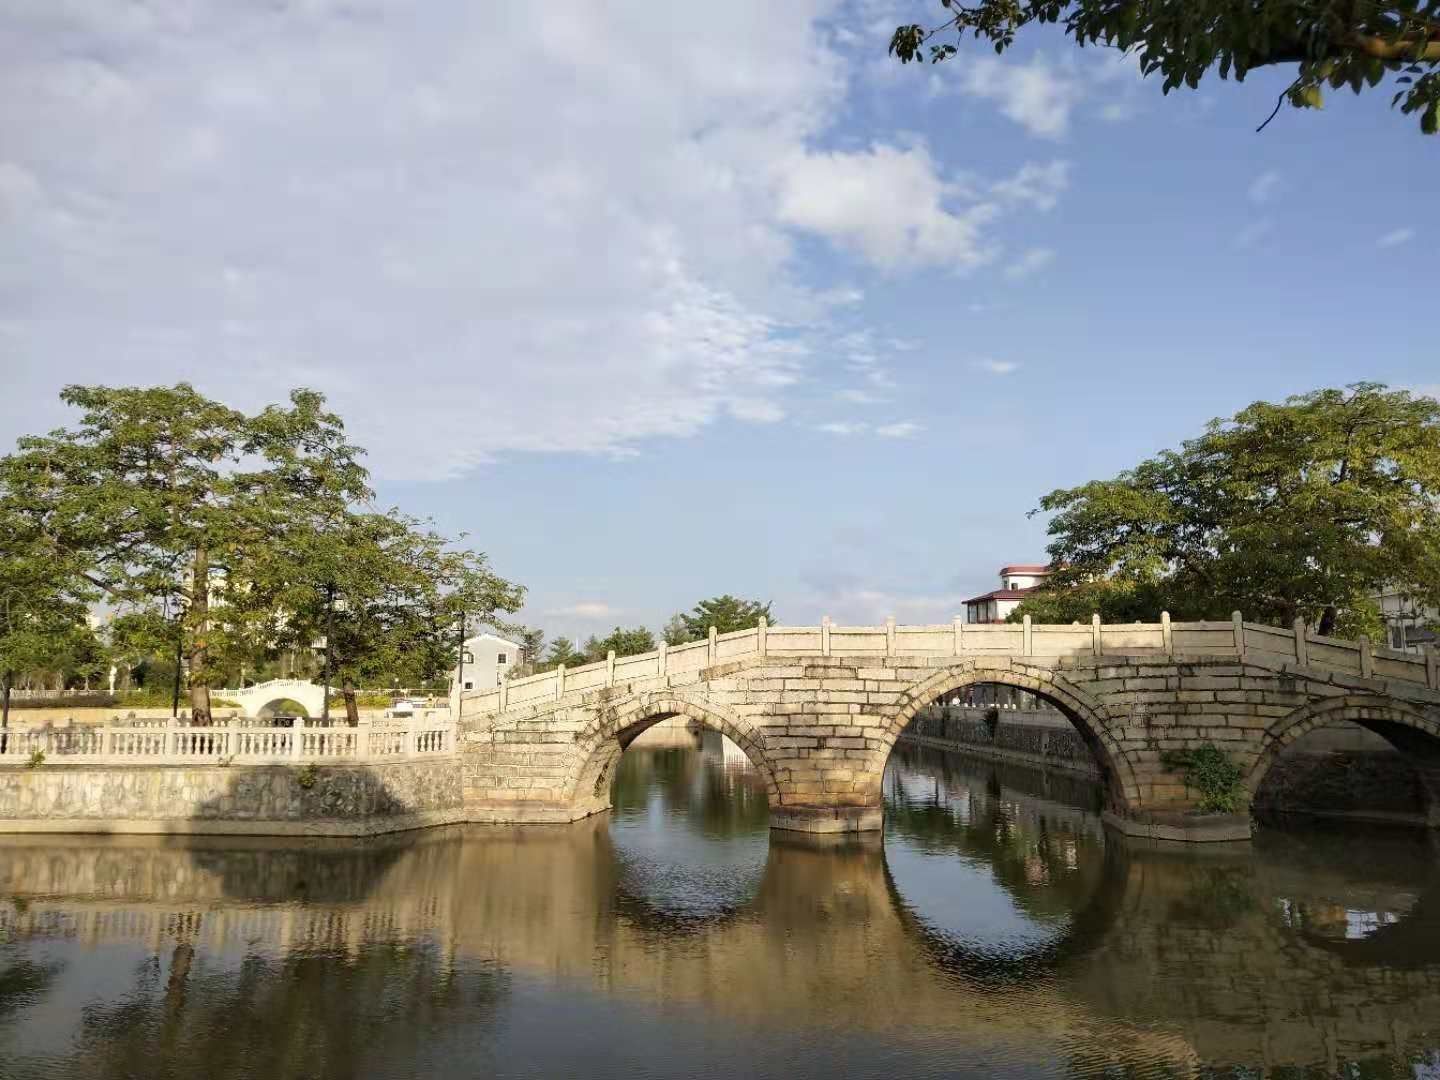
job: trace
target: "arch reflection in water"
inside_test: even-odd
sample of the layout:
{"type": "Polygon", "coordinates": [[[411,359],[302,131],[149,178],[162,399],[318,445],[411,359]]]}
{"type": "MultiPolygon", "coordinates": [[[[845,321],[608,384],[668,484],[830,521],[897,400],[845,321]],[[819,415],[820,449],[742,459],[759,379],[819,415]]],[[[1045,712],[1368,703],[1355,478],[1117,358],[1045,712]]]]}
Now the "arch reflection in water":
{"type": "Polygon", "coordinates": [[[1433,923],[1435,851],[1368,835],[1262,833],[1253,846],[1195,854],[1137,847],[1099,831],[1091,805],[1055,778],[932,754],[896,755],[887,841],[832,850],[767,838],[763,819],[729,796],[724,770],[681,748],[689,763],[637,756],[617,817],[546,829],[458,829],[366,842],[291,843],[44,838],[0,844],[0,1075],[43,1078],[211,1075],[285,1077],[690,1074],[712,1070],[765,1075],[1168,1075],[1413,1076],[1440,1048],[1440,946],[1433,923]],[[744,881],[707,906],[686,874],[710,859],[744,881]],[[680,881],[636,870],[637,854],[660,850],[680,881]]]}

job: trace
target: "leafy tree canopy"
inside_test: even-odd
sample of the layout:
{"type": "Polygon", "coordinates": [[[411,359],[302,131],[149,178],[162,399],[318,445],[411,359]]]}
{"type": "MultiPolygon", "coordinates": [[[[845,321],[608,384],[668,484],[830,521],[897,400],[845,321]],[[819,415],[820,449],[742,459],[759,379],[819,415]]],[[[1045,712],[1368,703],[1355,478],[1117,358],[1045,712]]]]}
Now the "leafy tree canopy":
{"type": "Polygon", "coordinates": [[[1276,105],[1321,108],[1325,88],[1348,87],[1357,94],[1394,75],[1397,88],[1391,102],[1406,114],[1418,114],[1422,130],[1429,135],[1440,129],[1440,0],[974,0],[940,0],[944,19],[936,25],[908,24],[896,28],[889,49],[901,62],[941,62],[957,56],[967,36],[986,41],[1002,54],[1028,26],[1056,24],[1079,45],[1105,45],[1135,54],[1143,74],[1160,73],[1163,93],[1184,85],[1192,89],[1213,69],[1222,79],[1242,80],[1253,69],[1275,65],[1295,65],[1296,76],[1276,105]]]}
{"type": "Polygon", "coordinates": [[[587,663],[605,660],[609,652],[613,650],[617,657],[636,655],[653,651],[658,647],[653,633],[645,627],[623,628],[618,626],[604,638],[590,637],[584,645],[584,657],[581,662],[587,663]]]}
{"type": "Polygon", "coordinates": [[[690,613],[678,613],[666,627],[667,644],[675,645],[708,637],[709,629],[712,625],[721,634],[755,627],[761,617],[773,622],[771,611],[772,604],[740,599],[726,594],[698,602],[690,613]]]}
{"type": "Polygon", "coordinates": [[[1048,621],[1087,619],[1093,610],[1114,621],[1156,618],[1162,609],[1181,619],[1223,618],[1236,609],[1251,619],[1284,625],[1302,616],[1323,634],[1376,632],[1378,618],[1372,596],[1387,585],[1401,588],[1426,605],[1440,605],[1440,402],[1370,382],[1288,398],[1282,405],[1258,401],[1229,419],[1212,421],[1205,434],[1109,480],[1053,491],[1041,500],[1039,509],[1051,513],[1049,553],[1058,570],[1015,614],[1048,621]]]}

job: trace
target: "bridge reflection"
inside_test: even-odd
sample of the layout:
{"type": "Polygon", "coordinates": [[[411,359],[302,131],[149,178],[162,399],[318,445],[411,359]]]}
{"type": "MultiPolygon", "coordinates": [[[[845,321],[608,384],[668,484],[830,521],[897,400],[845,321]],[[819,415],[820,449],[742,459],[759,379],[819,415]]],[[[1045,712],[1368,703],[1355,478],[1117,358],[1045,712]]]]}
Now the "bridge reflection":
{"type": "MultiPolygon", "coordinates": [[[[514,977],[659,1007],[693,1006],[714,1022],[976,1041],[1004,1047],[1007,1060],[1048,1060],[1069,1053],[1090,1069],[1162,1062],[1183,1070],[1230,1064],[1327,1068],[1382,1053],[1398,1057],[1435,1049],[1434,1018],[1440,1014],[1440,874],[1430,840],[1410,834],[1368,835],[1360,859],[1353,833],[1263,834],[1236,849],[1161,850],[1103,832],[1088,811],[1024,791],[1027,770],[920,757],[900,761],[909,778],[892,789],[888,841],[822,847],[778,836],[734,849],[720,864],[732,881],[722,903],[689,905],[670,872],[684,857],[646,846],[602,818],[548,828],[462,827],[360,842],[134,838],[18,837],[0,841],[0,936],[15,943],[55,937],[92,945],[131,941],[172,957],[236,953],[271,997],[261,1010],[273,1037],[307,1038],[294,1025],[326,1026],[326,979],[372,979],[385,995],[419,996],[408,1017],[489,1014],[514,977]],[[902,851],[941,863],[958,860],[985,871],[1038,933],[1012,951],[958,929],[903,865],[902,851]]],[[[115,1007],[92,1038],[117,1043],[128,1019],[115,1007]]],[[[33,963],[17,975],[42,1001],[48,973],[33,963]]],[[[152,996],[156,1009],[184,1010],[184,1002],[163,985],[152,996]]],[[[380,1023],[362,1008],[344,1023],[380,1023]]],[[[205,1006],[205,1023],[218,1023],[220,1005],[205,1006]]],[[[703,805],[706,791],[680,783],[703,805]]]]}

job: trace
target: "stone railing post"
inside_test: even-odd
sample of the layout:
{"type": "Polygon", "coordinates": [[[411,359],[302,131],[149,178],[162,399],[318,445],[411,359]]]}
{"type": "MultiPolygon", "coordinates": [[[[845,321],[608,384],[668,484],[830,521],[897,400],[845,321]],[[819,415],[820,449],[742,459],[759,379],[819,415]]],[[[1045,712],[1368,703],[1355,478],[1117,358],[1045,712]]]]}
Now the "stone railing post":
{"type": "Polygon", "coordinates": [[[613,649],[607,652],[606,663],[606,687],[614,686],[615,678],[615,666],[616,654],[613,649]]]}
{"type": "Polygon", "coordinates": [[[298,717],[292,722],[290,755],[292,759],[301,759],[305,724],[304,719],[298,717]]]}
{"type": "Polygon", "coordinates": [[[891,656],[895,655],[896,632],[896,621],[894,616],[888,616],[885,621],[886,641],[886,655],[891,656]]]}
{"type": "Polygon", "coordinates": [[[112,730],[109,724],[105,724],[100,727],[99,754],[103,758],[107,758],[112,754],[113,741],[112,730]]]}
{"type": "Polygon", "coordinates": [[[402,756],[408,759],[414,757],[416,753],[416,720],[412,718],[407,723],[403,733],[402,756]]]}
{"type": "Polygon", "coordinates": [[[1371,643],[1368,636],[1362,634],[1358,638],[1360,673],[1363,678],[1371,678],[1373,674],[1373,657],[1371,643]]]}
{"type": "Polygon", "coordinates": [[[508,707],[508,680],[506,673],[502,673],[498,688],[498,705],[499,711],[504,712],[508,707]]]}
{"type": "Polygon", "coordinates": [[[1431,689],[1440,689],[1440,655],[1433,645],[1427,643],[1422,646],[1425,661],[1426,673],[1426,686],[1431,689]]]}
{"type": "Polygon", "coordinates": [[[661,641],[658,646],[657,655],[657,661],[658,675],[665,678],[668,674],[668,645],[665,641],[661,641]]]}
{"type": "Polygon", "coordinates": [[[1022,618],[1022,655],[1029,656],[1033,654],[1033,636],[1032,619],[1029,614],[1025,614],[1022,618]]]}
{"type": "Polygon", "coordinates": [[[831,621],[830,616],[826,615],[822,617],[821,626],[821,649],[822,655],[827,657],[831,655],[831,621]]]}
{"type": "Polygon", "coordinates": [[[767,638],[768,622],[765,616],[760,616],[757,623],[757,650],[759,656],[764,657],[767,655],[767,638]]]}
{"type": "Polygon", "coordinates": [[[1102,656],[1104,652],[1102,640],[1102,627],[1101,616],[1097,613],[1093,613],[1091,622],[1092,628],[1092,646],[1093,654],[1097,657],[1102,656]]]}
{"type": "Polygon", "coordinates": [[[173,717],[166,721],[166,728],[162,745],[162,757],[175,759],[179,757],[179,720],[173,717]]]}
{"type": "Polygon", "coordinates": [[[368,760],[371,755],[371,743],[372,721],[368,718],[363,718],[358,721],[355,731],[356,739],[355,758],[362,760],[368,760]]]}
{"type": "Polygon", "coordinates": [[[1295,649],[1297,665],[1308,666],[1308,645],[1306,624],[1304,618],[1298,617],[1293,622],[1293,631],[1295,638],[1295,649]]]}
{"type": "Polygon", "coordinates": [[[963,653],[964,643],[964,624],[962,616],[955,615],[952,622],[953,628],[953,651],[957,657],[963,653]]]}
{"type": "Polygon", "coordinates": [[[718,631],[716,627],[712,625],[708,629],[708,641],[707,666],[714,666],[718,658],[718,631]]]}
{"type": "Polygon", "coordinates": [[[555,697],[557,701],[562,697],[565,691],[566,675],[566,665],[562,664],[557,665],[555,681],[555,697]]]}
{"type": "Polygon", "coordinates": [[[1162,610],[1161,617],[1161,627],[1163,648],[1167,657],[1173,658],[1175,654],[1170,613],[1162,610]]]}
{"type": "Polygon", "coordinates": [[[1232,621],[1235,652],[1242,661],[1246,654],[1246,646],[1243,614],[1237,610],[1232,612],[1232,621]]]}

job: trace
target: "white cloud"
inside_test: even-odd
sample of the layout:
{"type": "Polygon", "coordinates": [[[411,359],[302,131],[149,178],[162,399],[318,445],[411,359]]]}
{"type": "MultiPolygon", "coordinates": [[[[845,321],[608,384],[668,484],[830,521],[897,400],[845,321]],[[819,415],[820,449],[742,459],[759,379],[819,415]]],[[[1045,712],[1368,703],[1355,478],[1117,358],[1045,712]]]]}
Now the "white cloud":
{"type": "Polygon", "coordinates": [[[1020,369],[1021,365],[1017,362],[999,360],[992,358],[982,358],[972,362],[971,366],[977,369],[992,374],[1002,376],[1011,374],[1020,369]]]}
{"type": "Polygon", "coordinates": [[[1282,179],[1278,172],[1271,170],[1259,175],[1249,186],[1247,194],[1250,201],[1257,204],[1264,204],[1271,200],[1280,187],[1282,179]]]}
{"type": "Polygon", "coordinates": [[[1071,111],[1085,94],[1085,85],[1076,74],[1051,63],[1043,56],[1037,55],[1025,63],[1005,62],[993,56],[979,55],[966,60],[961,85],[962,92],[997,103],[1002,113],[1034,135],[1052,139],[1062,137],[1067,131],[1071,111]]]}
{"type": "Polygon", "coordinates": [[[1233,240],[1234,246],[1241,250],[1250,250],[1260,245],[1270,237],[1275,228],[1275,222],[1268,218],[1262,218],[1243,227],[1235,236],[1233,240]]]}
{"type": "Polygon", "coordinates": [[[578,602],[544,612],[546,616],[563,618],[568,617],[586,619],[601,619],[613,617],[619,614],[619,610],[603,602],[587,602],[578,602]]]}
{"type": "Polygon", "coordinates": [[[875,425],[860,421],[831,421],[816,425],[816,430],[823,433],[844,437],[867,435],[890,439],[902,439],[909,438],[923,431],[923,426],[916,422],[907,420],[875,425]]]}
{"type": "Polygon", "coordinates": [[[889,398],[867,390],[855,388],[847,388],[837,391],[835,396],[840,400],[853,404],[864,405],[872,405],[885,403],[889,398]]]}
{"type": "MultiPolygon", "coordinates": [[[[442,479],[516,451],[628,455],[647,439],[690,436],[722,417],[774,424],[832,346],[832,311],[863,298],[852,283],[808,289],[796,237],[810,233],[891,272],[932,266],[963,270],[996,257],[1004,216],[1053,206],[1068,179],[1063,163],[1025,166],[1010,180],[959,179],[918,143],[821,150],[847,109],[847,60],[818,28],[834,0],[733,0],[715,9],[673,4],[659,20],[650,0],[560,8],[438,0],[402,10],[382,0],[311,0],[298,4],[133,5],[80,0],[24,6],[0,24],[0,325],[5,328],[6,393],[0,396],[0,441],[60,421],[54,393],[66,382],[195,380],[203,390],[246,409],[280,399],[295,384],[325,390],[382,479],[442,479]]],[[[845,365],[859,392],[878,394],[894,384],[881,352],[869,341],[845,365]]],[[[1007,76],[1017,109],[1035,93],[1007,76]]]]}
{"type": "Polygon", "coordinates": [[[900,439],[909,438],[923,431],[923,426],[913,421],[901,421],[878,426],[874,430],[875,434],[881,438],[900,439]]]}
{"type": "Polygon", "coordinates": [[[1028,250],[1015,261],[1005,268],[1005,277],[1010,280],[1021,280],[1038,272],[1053,263],[1056,257],[1056,251],[1046,248],[1034,248],[1028,250]]]}
{"type": "Polygon", "coordinates": [[[1409,227],[1402,227],[1390,231],[1381,236],[1377,241],[1377,247],[1388,248],[1399,246],[1408,242],[1414,237],[1415,233],[1414,229],[1409,227]]]}
{"type": "Polygon", "coordinates": [[[964,187],[943,177],[923,144],[904,148],[878,144],[863,152],[797,153],[780,168],[778,179],[778,215],[782,222],[826,237],[885,269],[949,266],[963,269],[975,266],[991,257],[983,230],[999,213],[995,204],[967,202],[964,187]]]}
{"type": "Polygon", "coordinates": [[[1052,210],[1058,204],[1059,196],[1068,188],[1070,162],[1057,159],[1044,164],[1027,163],[1012,177],[995,183],[991,189],[993,195],[1005,201],[1023,205],[1029,205],[1044,211],[1052,210]]]}

